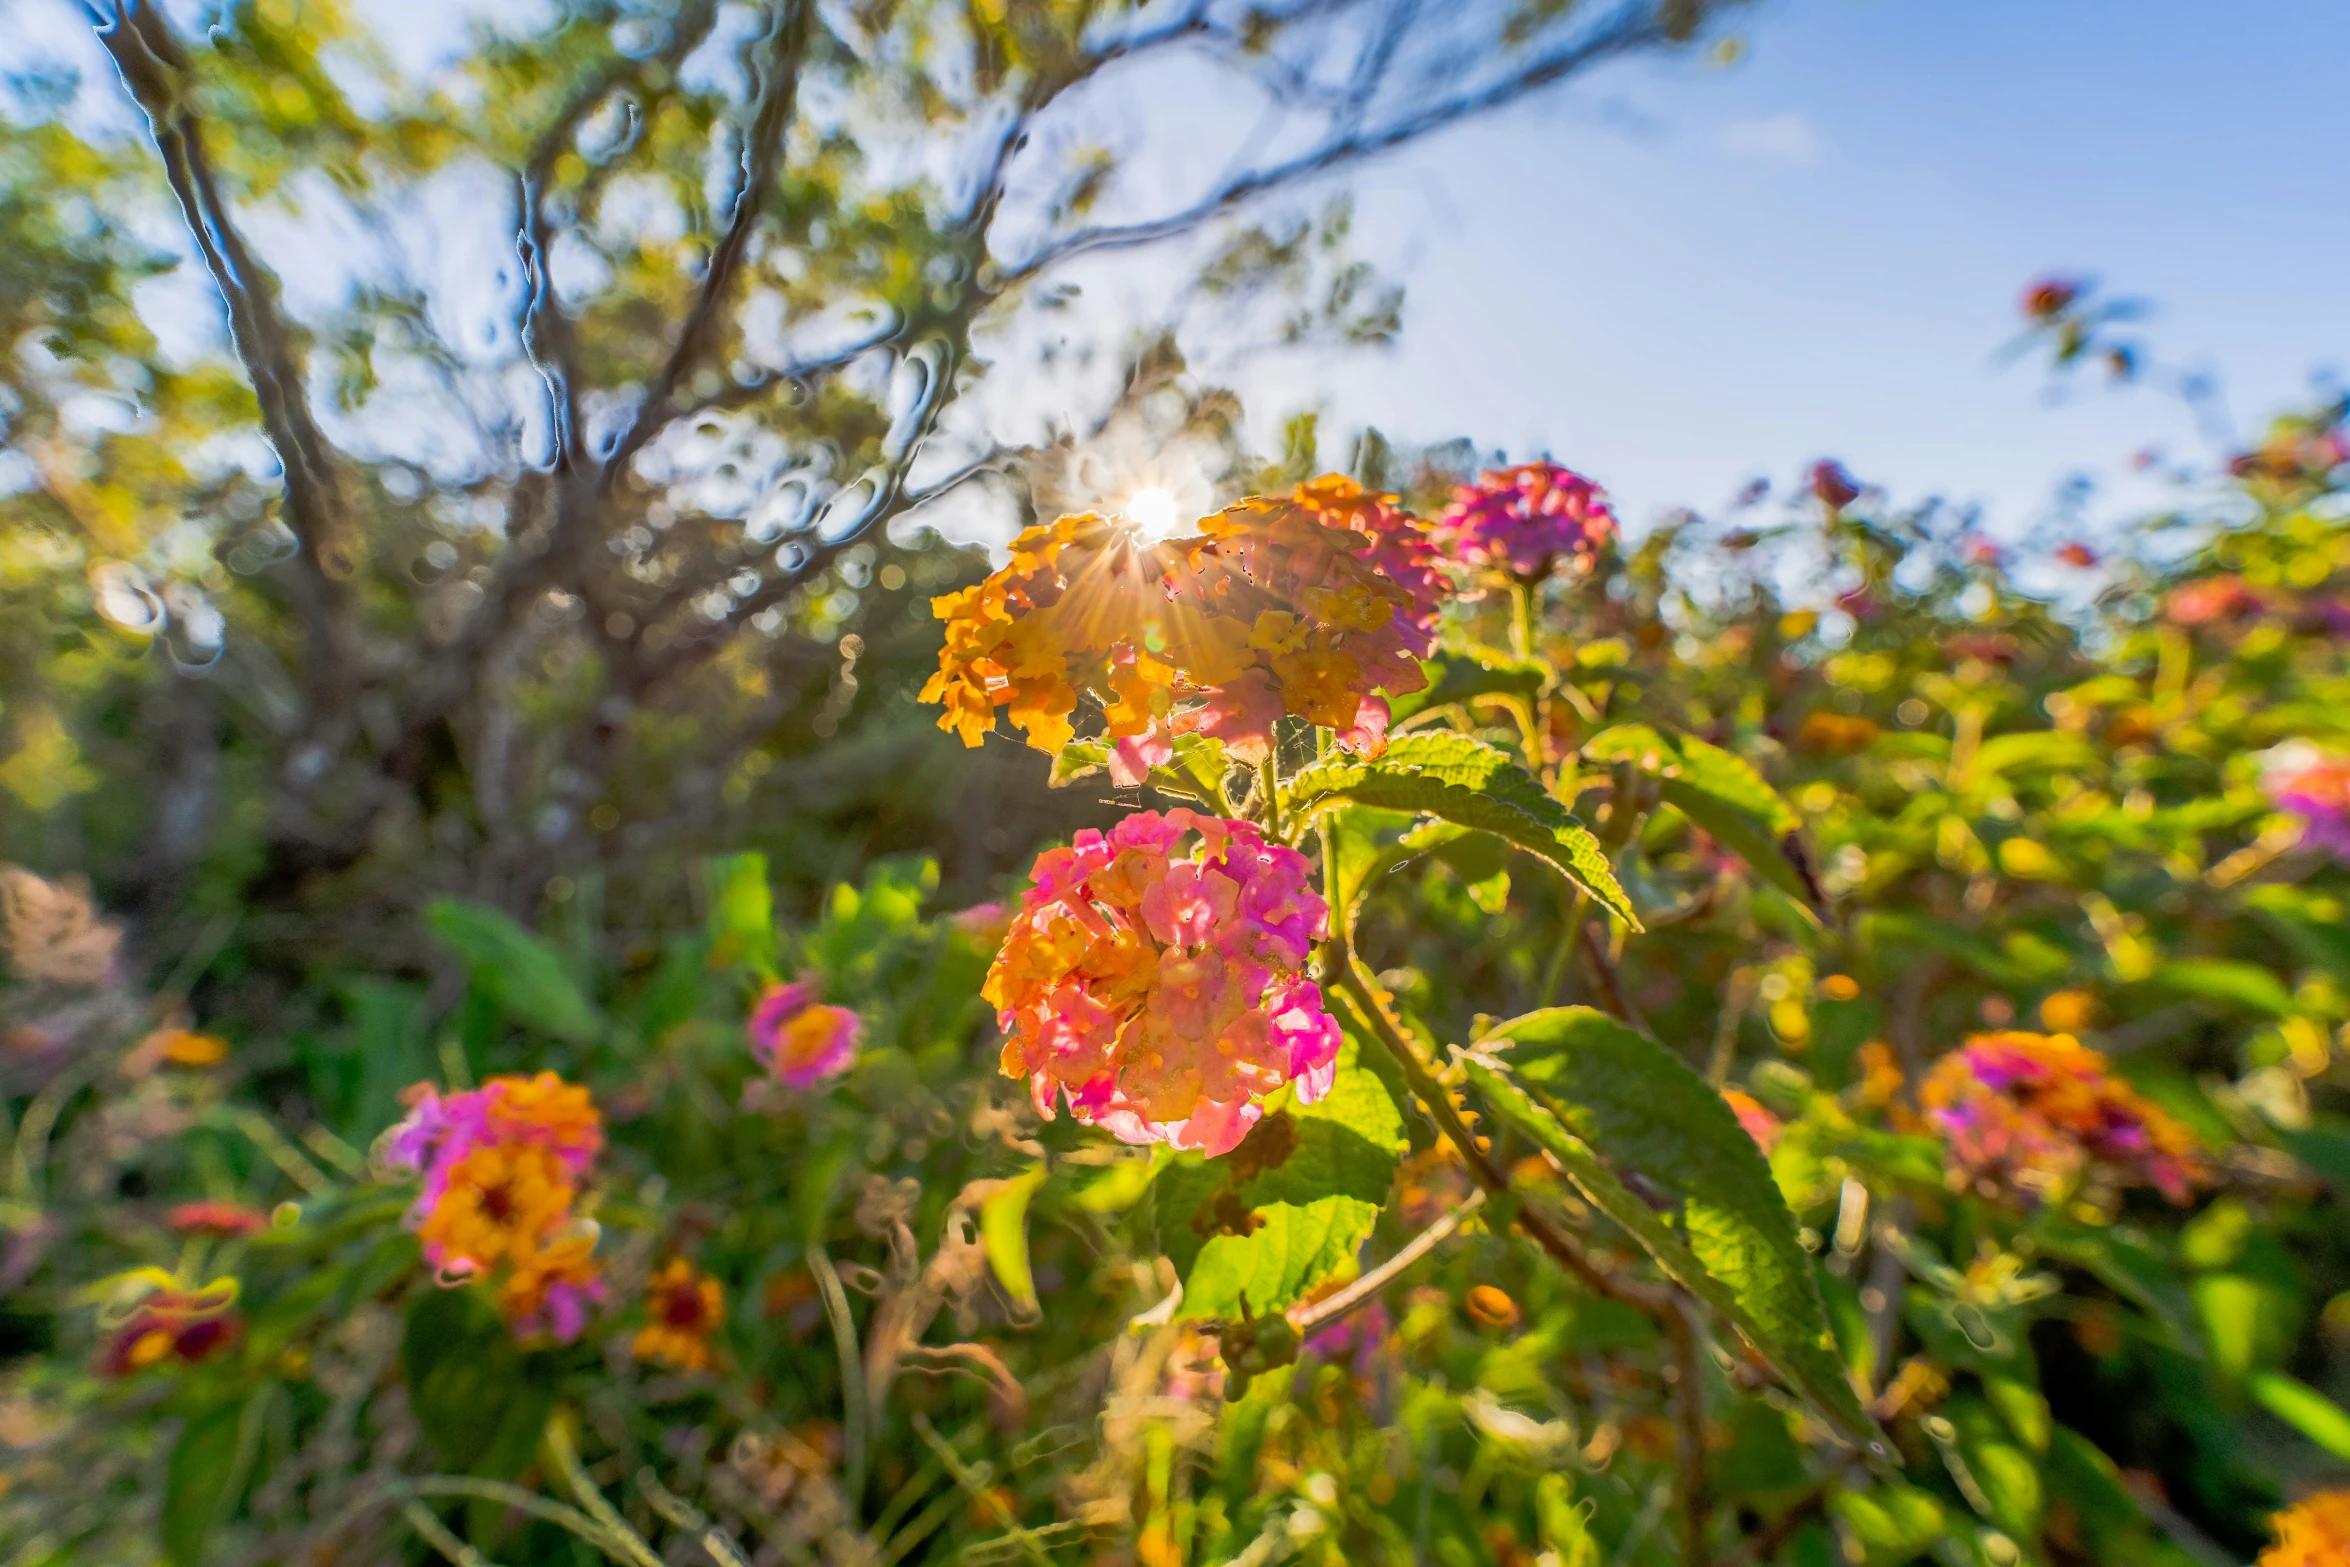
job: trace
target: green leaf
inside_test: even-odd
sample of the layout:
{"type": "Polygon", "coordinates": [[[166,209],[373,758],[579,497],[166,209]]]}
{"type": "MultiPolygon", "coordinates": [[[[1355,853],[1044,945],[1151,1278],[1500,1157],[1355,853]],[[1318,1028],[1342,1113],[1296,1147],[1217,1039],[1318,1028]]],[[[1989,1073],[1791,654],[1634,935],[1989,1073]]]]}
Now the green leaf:
{"type": "Polygon", "coordinates": [[[403,1354],[411,1407],[425,1436],[455,1470],[496,1478],[512,1478],[528,1467],[553,1403],[553,1390],[536,1376],[483,1289],[471,1287],[424,1290],[410,1306],[404,1331],[403,1354]]]}
{"type": "Polygon", "coordinates": [[[1465,702],[1481,696],[1506,695],[1529,698],[1539,695],[1549,678],[1549,667],[1539,661],[1519,659],[1497,650],[1485,649],[1472,652],[1440,652],[1422,662],[1428,683],[1425,689],[1391,699],[1391,721],[1397,724],[1428,710],[1465,702]]]}
{"type": "Polygon", "coordinates": [[[1997,985],[2030,990],[2062,975],[2061,964],[2052,973],[2043,955],[2025,946],[2006,952],[1978,936],[1936,920],[1894,911],[1873,911],[1862,916],[1856,924],[1866,946],[1897,945],[1921,946],[1947,954],[1970,967],[1997,985]]]}
{"type": "Polygon", "coordinates": [[[2177,959],[2162,964],[2150,978],[2149,984],[2191,997],[2227,1003],[2280,1018],[2293,1016],[2298,1010],[2291,992],[2271,971],[2249,962],[2217,959],[2177,959]]]}
{"type": "Polygon", "coordinates": [[[745,962],[766,970],[773,962],[776,947],[772,898],[766,856],[755,851],[709,858],[704,862],[710,898],[708,965],[721,969],[745,962]]]}
{"type": "Polygon", "coordinates": [[[1064,787],[1094,773],[1106,770],[1109,761],[1110,749],[1107,743],[1098,739],[1073,739],[1055,753],[1049,776],[1050,787],[1064,787]]]}
{"type": "Polygon", "coordinates": [[[175,1567],[194,1567],[206,1559],[210,1535],[233,1507],[250,1454],[244,1436],[247,1401],[240,1399],[213,1408],[190,1420],[174,1445],[166,1467],[160,1531],[166,1554],[175,1567]]]}
{"type": "Polygon", "coordinates": [[[1379,1204],[1336,1195],[1305,1204],[1276,1203],[1257,1211],[1258,1227],[1245,1237],[1227,1234],[1213,1237],[1201,1249],[1186,1279],[1181,1315],[1186,1318],[1241,1317],[1243,1304],[1257,1316],[1288,1309],[1319,1284],[1350,1267],[1377,1219],[1379,1204]]]}
{"type": "Polygon", "coordinates": [[[1836,1427],[1865,1448],[1882,1452],[1882,1437],[1846,1378],[1807,1254],[1762,1155],[1719,1093],[1665,1048],[1593,1009],[1574,1007],[1542,1010],[1514,1020],[1480,1043],[1480,1049],[1508,1048],[1507,1060],[1476,1052],[1463,1057],[1472,1081],[1496,1111],[1553,1155],[1588,1199],[1640,1241],[1670,1274],[1723,1317],[1836,1427]],[[1622,1172],[1631,1172],[1669,1205],[1663,1213],[1629,1188],[1622,1172]]]}
{"type": "Polygon", "coordinates": [[[1585,740],[1582,755],[1609,761],[1626,760],[1689,787],[1752,820],[1756,827],[1775,838],[1800,830],[1801,822],[1796,813],[1751,764],[1734,754],[1690,735],[1671,735],[1645,724],[1616,725],[1585,740]]]}
{"type": "Polygon", "coordinates": [[[453,899],[437,899],[426,907],[426,921],[433,934],[465,963],[475,987],[490,997],[511,1020],[577,1044],[592,1040],[604,1026],[598,1011],[579,989],[552,948],[497,910],[453,899]]]}
{"type": "Polygon", "coordinates": [[[2337,1460],[2350,1461],[2350,1413],[2316,1390],[2285,1373],[2272,1371],[2255,1374],[2246,1385],[2255,1400],[2337,1460]]]}
{"type": "Polygon", "coordinates": [[[1032,1196],[1046,1178],[1047,1170],[1041,1167],[1011,1179],[981,1204],[980,1224],[984,1253],[999,1284],[1014,1303],[1028,1313],[1037,1310],[1039,1302],[1031,1270],[1026,1217],[1032,1196]]]}
{"type": "Polygon", "coordinates": [[[2196,1357],[2203,1353],[2195,1304],[2174,1268],[2149,1248],[2107,1228],[2091,1228],[2044,1213],[2036,1216],[2028,1233],[2040,1254],[2080,1267],[2123,1298],[2140,1307],[2163,1330],[2172,1347],[2196,1357]]]}
{"type": "Polygon", "coordinates": [[[1531,775],[1496,748],[1459,733],[1401,735],[1374,761],[1334,755],[1303,770],[1291,781],[1290,804],[1300,822],[1345,803],[1424,813],[1462,827],[1492,833],[1546,861],[1635,930],[1641,925],[1595,837],[1531,775]]]}
{"type": "Polygon", "coordinates": [[[1864,1491],[1842,1491],[1831,1502],[1831,1511],[1843,1522],[1862,1551],[1862,1567],[1899,1567],[1925,1552],[1944,1534],[1946,1510],[1931,1493],[1896,1481],[1887,1481],[1864,1491]]]}
{"type": "Polygon", "coordinates": [[[1950,1399],[1941,1410],[1955,1432],[1955,1439],[1944,1447],[1944,1459],[1965,1492],[1972,1488],[1968,1499],[1988,1520],[2016,1539],[2032,1539],[2038,1536],[2046,1499],[2037,1462],[2031,1453],[2011,1439],[2005,1425],[1987,1405],[1968,1397],[1950,1399]]]}
{"type": "Polygon", "coordinates": [[[1232,1153],[1214,1161],[1181,1154],[1164,1163],[1154,1183],[1153,1200],[1159,1246],[1185,1280],[1185,1317],[1238,1316],[1243,1290],[1250,1310],[1259,1314],[1284,1309],[1348,1266],[1388,1199],[1397,1162],[1407,1146],[1401,1113],[1384,1082],[1360,1060],[1357,1043],[1346,1041],[1331,1090],[1319,1102],[1273,1110],[1232,1153]]]}
{"type": "Polygon", "coordinates": [[[1585,741],[1583,756],[1608,761],[1627,761],[1660,776],[1659,797],[1728,848],[1815,918],[1825,915],[1826,900],[1813,875],[1799,835],[1801,823],[1795,812],[1752,766],[1739,757],[1692,736],[1668,734],[1644,723],[1614,726],[1585,741]]]}
{"type": "Polygon", "coordinates": [[[2096,771],[2104,759],[2100,752],[2079,734],[2061,730],[2037,730],[1988,737],[1979,744],[1974,757],[1974,778],[1977,784],[2009,773],[2036,770],[2078,774],[2096,771]]]}

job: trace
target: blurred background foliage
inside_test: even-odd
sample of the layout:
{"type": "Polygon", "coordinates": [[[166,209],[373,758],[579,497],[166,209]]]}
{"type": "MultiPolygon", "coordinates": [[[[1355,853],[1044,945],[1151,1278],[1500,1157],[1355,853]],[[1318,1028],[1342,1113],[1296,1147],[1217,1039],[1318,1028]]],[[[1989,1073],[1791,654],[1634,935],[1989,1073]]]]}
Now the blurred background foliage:
{"type": "MultiPolygon", "coordinates": [[[[713,1518],[759,1562],[1356,1560],[1606,1564],[1691,1560],[1674,1541],[1669,1357],[1652,1329],[1474,1220],[1335,1343],[1220,1405],[1214,1340],[1152,1311],[1184,1242],[1141,1161],[1033,1113],[993,1069],[981,903],[1043,843],[1135,803],[1002,742],[966,753],[913,700],[939,645],[928,601],[986,568],[924,527],[926,507],[981,492],[1018,519],[1169,487],[1192,509],[1341,466],[1432,511],[1482,454],[1290,427],[1284,452],[1248,452],[1234,400],[1186,368],[1187,329],[1279,347],[1378,344],[1402,301],[1359,257],[1325,174],[1623,53],[1705,37],[1711,6],[863,4],[572,8],[474,42],[430,80],[404,75],[359,13],[317,3],[99,15],[111,76],[17,70],[1,118],[0,861],[13,863],[0,1067],[10,1109],[0,1527],[20,1561],[415,1560],[439,1527],[504,1563],[692,1555],[713,1518]],[[514,1344],[472,1292],[433,1290],[367,1153],[411,1083],[546,1068],[591,1086],[613,1126],[601,1180],[614,1331],[565,1350],[514,1344]],[[1263,158],[1172,196],[1152,178],[1140,74],[1173,57],[1263,85],[1291,116],[1263,158]],[[748,1069],[740,1022],[762,973],[806,970],[867,1021],[860,1066],[834,1094],[783,1099],[748,1069]],[[143,1266],[240,1280],[237,1340],[126,1378],[94,1283],[143,1266]],[[1147,331],[1100,337],[1062,280],[1075,258],[1162,241],[1192,247],[1194,280],[1147,331]],[[714,1375],[655,1369],[629,1352],[659,1269],[680,1256],[724,1287],[714,1375]],[[280,1218],[215,1235],[164,1216],[198,1198],[280,1218]],[[564,1476],[566,1442],[627,1509],[617,1532],[564,1476]],[[829,1309],[827,1247],[858,1304],[829,1309]]],[[[2345,456],[2339,407],[2292,420],[2129,539],[2035,541],[2063,590],[2033,597],[1964,516],[1898,509],[1831,466],[1721,518],[1676,517],[1543,601],[1534,634],[1552,761],[1604,832],[1652,935],[1581,942],[1536,866],[1463,843],[1396,869],[1365,913],[1361,949],[1432,1041],[1559,999],[1623,1012],[1780,1118],[1773,1171],[1816,1251],[1842,1354],[1898,1445],[1897,1472],[1867,1478],[1736,1363],[1706,1365],[1708,1492],[1722,1561],[2244,1562],[2272,1508],[2350,1465],[2344,876],[2263,794],[2258,753],[2287,740],[2350,750],[2345,456]],[[2023,1215],[1949,1187],[1913,1116],[1918,1079],[1970,1031],[2014,1025],[2077,1033],[2204,1139],[2218,1180],[2189,1215],[2152,1196],[2023,1215]],[[1696,733],[1754,762],[1795,817],[1798,859],[1745,858],[1583,742],[1626,721],[1696,733]]],[[[1386,1254],[1467,1198],[1467,1181],[1412,1120],[1372,1250],[1386,1254]]],[[[2145,372],[2094,299],[2028,302],[2058,362],[2145,372]]],[[[1422,721],[1514,735],[1503,701],[1431,705],[1422,721]]],[[[1508,641],[1501,604],[1456,612],[1454,652],[1508,641]]]]}

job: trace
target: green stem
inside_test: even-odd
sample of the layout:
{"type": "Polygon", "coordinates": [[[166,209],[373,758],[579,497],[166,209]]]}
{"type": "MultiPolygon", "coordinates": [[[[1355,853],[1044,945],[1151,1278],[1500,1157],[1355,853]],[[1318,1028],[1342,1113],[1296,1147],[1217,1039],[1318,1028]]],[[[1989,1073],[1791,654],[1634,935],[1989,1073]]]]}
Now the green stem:
{"type": "Polygon", "coordinates": [[[1557,1005],[1561,989],[1571,960],[1577,932],[1588,909],[1590,895],[1578,886],[1569,899],[1559,940],[1545,973],[1539,997],[1540,1005],[1546,1007],[1557,1005]]]}
{"type": "Polygon", "coordinates": [[[584,1510],[609,1535],[611,1543],[620,1547],[619,1554],[639,1567],[665,1567],[665,1563],[613,1507],[583,1467],[572,1443],[564,1416],[560,1412],[547,1424],[544,1447],[584,1510]]]}
{"type": "Polygon", "coordinates": [[[845,1466],[845,1485],[853,1510],[861,1509],[871,1414],[866,1405],[866,1387],[855,1327],[840,1279],[823,1247],[811,1247],[807,1262],[816,1279],[834,1334],[843,1383],[845,1466]]]}
{"type": "Polygon", "coordinates": [[[926,1416],[916,1412],[911,1419],[917,1433],[939,1458],[964,1494],[972,1503],[983,1503],[1021,1547],[1024,1555],[1038,1567],[1055,1567],[1033,1536],[1016,1518],[997,1495],[987,1489],[987,1475],[974,1471],[936,1430],[926,1416]]]}
{"type": "MultiPolygon", "coordinates": [[[[1333,942],[1328,963],[1338,984],[1368,1027],[1369,1037],[1385,1051],[1404,1076],[1415,1098],[1458,1152],[1473,1179],[1490,1193],[1501,1196],[1511,1189],[1508,1176],[1478,1144],[1462,1114],[1428,1062],[1385,1011],[1358,960],[1339,943],[1333,942]]],[[[1677,1309],[1670,1291],[1634,1284],[1603,1272],[1585,1254],[1579,1242],[1527,1204],[1519,1207],[1515,1222],[1556,1263],[1594,1293],[1629,1304],[1660,1320],[1677,1309]]]]}
{"type": "Polygon", "coordinates": [[[1269,747],[1268,753],[1260,768],[1259,791],[1264,804],[1267,836],[1278,840],[1282,835],[1282,816],[1277,757],[1269,747]]]}
{"type": "Polygon", "coordinates": [[[401,1512],[409,1527],[456,1567],[496,1567],[488,1559],[449,1530],[434,1513],[420,1501],[411,1499],[403,1504],[401,1512]]]}

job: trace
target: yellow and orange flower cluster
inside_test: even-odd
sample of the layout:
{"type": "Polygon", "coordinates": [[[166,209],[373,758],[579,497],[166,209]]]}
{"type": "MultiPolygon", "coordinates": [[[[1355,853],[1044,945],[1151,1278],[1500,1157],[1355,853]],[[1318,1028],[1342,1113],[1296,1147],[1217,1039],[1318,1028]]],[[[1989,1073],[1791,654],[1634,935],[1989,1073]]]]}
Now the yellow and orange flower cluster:
{"type": "Polygon", "coordinates": [[[713,1360],[709,1339],[724,1321],[724,1292],[717,1279],[702,1273],[683,1257],[672,1257],[651,1280],[647,1295],[648,1322],[632,1340],[632,1352],[637,1359],[667,1364],[685,1371],[707,1371],[713,1360]]]}
{"type": "Polygon", "coordinates": [[[595,1228],[574,1213],[578,1186],[602,1145],[602,1121],[586,1090],[545,1072],[493,1077],[480,1088],[444,1097],[426,1086],[385,1145],[387,1163],[422,1177],[422,1195],[409,1216],[429,1261],[445,1284],[495,1279],[499,1308],[519,1333],[546,1331],[564,1342],[577,1337],[604,1289],[594,1256],[595,1228]]]}
{"type": "Polygon", "coordinates": [[[2006,1032],[1976,1036],[1937,1063],[1921,1085],[1920,1101],[1926,1120],[1942,1134],[1951,1155],[1953,1180],[2031,1204],[2069,1193],[2089,1176],[2121,1184],[2151,1184],[2174,1202],[2185,1203],[2204,1176],[2193,1133],[2110,1071],[2105,1057],[2069,1036],[2006,1032]]]}
{"type": "Polygon", "coordinates": [[[992,729],[1001,706],[1038,750],[1057,751],[1072,739],[1081,696],[1103,708],[1115,779],[1130,784],[1171,757],[1174,736],[1194,732],[1224,741],[1240,762],[1261,761],[1282,716],[1306,717],[1364,755],[1383,749],[1389,697],[1421,689],[1436,614],[1446,586],[1424,527],[1393,500],[1330,475],[1283,496],[1251,498],[1201,521],[1198,537],[1153,543],[1125,523],[1088,514],[1029,529],[1014,541],[1010,563],[974,587],[933,601],[948,630],[939,668],[921,695],[946,707],[939,724],[976,747],[992,729]]]}
{"type": "Polygon", "coordinates": [[[2277,1540],[2260,1556],[2257,1567],[2337,1567],[2350,1562],[2350,1489],[2336,1489],[2315,1494],[2272,1518],[2277,1540]]]}

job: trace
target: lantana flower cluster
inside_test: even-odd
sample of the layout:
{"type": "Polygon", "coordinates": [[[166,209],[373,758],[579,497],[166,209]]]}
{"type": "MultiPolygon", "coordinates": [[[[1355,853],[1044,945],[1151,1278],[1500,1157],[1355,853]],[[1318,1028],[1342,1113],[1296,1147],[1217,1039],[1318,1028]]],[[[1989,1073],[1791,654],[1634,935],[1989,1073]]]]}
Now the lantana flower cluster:
{"type": "Polygon", "coordinates": [[[2204,1177],[2194,1134],[2110,1071],[2105,1057],[2068,1035],[2003,1032],[1977,1036],[1937,1063],[1921,1085],[1920,1103],[1926,1119],[1946,1140],[1956,1181],[2030,1205],[2068,1193],[2090,1177],[2120,1185],[2151,1185],[2175,1203],[2186,1203],[2204,1177]]]}
{"type": "Polygon", "coordinates": [[[1587,478],[1556,464],[1540,462],[1484,472],[1476,484],[1458,487],[1437,526],[1439,543],[1451,554],[1471,567],[1501,570],[1527,583],[1562,565],[1577,571],[1590,570],[1603,546],[1617,533],[1617,524],[1603,491],[1587,478]]]}
{"type": "Polygon", "coordinates": [[[420,1176],[421,1192],[408,1217],[439,1280],[448,1286],[481,1280],[494,1283],[499,1309],[519,1334],[546,1333],[565,1343],[577,1337],[605,1289],[594,1255],[596,1228],[575,1210],[579,1190],[603,1144],[602,1119],[585,1089],[544,1072],[495,1076],[479,1088],[443,1096],[428,1086],[418,1088],[408,1116],[386,1136],[383,1158],[391,1168],[420,1176]]]}
{"type": "Polygon", "coordinates": [[[2336,1567],[2350,1560],[2350,1489],[2335,1489],[2316,1493],[2273,1517],[2272,1524],[2278,1538],[2259,1558],[2258,1567],[2336,1567]]]}
{"type": "Polygon", "coordinates": [[[709,1338],[723,1325],[725,1300],[722,1284],[682,1257],[672,1257],[651,1280],[646,1295],[647,1322],[633,1338],[631,1348],[636,1359],[670,1365],[688,1372],[708,1371],[714,1360],[709,1338]]]}
{"type": "Polygon", "coordinates": [[[1289,1083],[1307,1104],[1327,1094],[1334,1080],[1341,1036],[1306,968],[1312,946],[1327,933],[1328,913],[1303,854],[1267,840],[1253,825],[1179,810],[1130,814],[1106,834],[1091,829],[1042,856],[982,992],[1000,1013],[1005,1074],[1028,1078],[1036,1107],[1049,1119],[1064,1100],[1072,1114],[1132,1143],[1164,1142],[1217,1156],[1234,1148],[1263,1113],[1257,1099],[1289,1083]]]}
{"type": "Polygon", "coordinates": [[[1267,756],[1275,723],[1285,715],[1307,718],[1364,755],[1383,749],[1391,697],[1418,690],[1446,585],[1425,529],[1389,497],[1329,475],[1283,496],[1251,498],[1201,521],[1201,536],[1153,543],[1124,523],[1088,514],[1029,529],[1013,542],[1009,564],[977,585],[933,601],[948,630],[938,670],[921,695],[946,707],[939,724],[976,747],[993,728],[995,708],[1005,707],[1034,748],[1056,752],[1070,741],[1081,694],[1103,706],[1115,780],[1129,785],[1172,757],[1175,736],[1193,732],[1224,741],[1237,761],[1255,763],[1267,756]]]}
{"type": "Polygon", "coordinates": [[[215,1286],[191,1291],[175,1286],[151,1289],[109,1326],[98,1361],[101,1373],[120,1378],[166,1362],[192,1366],[233,1345],[243,1336],[243,1318],[234,1309],[236,1291],[215,1286]]]}
{"type": "Polygon", "coordinates": [[[2304,742],[2289,742],[2268,753],[2262,776],[2263,791],[2279,809],[2301,818],[2303,840],[2350,862],[2350,757],[2329,755],[2304,742]]]}
{"type": "Polygon", "coordinates": [[[756,1004],[747,1024],[751,1050],[762,1065],[787,1087],[806,1090],[844,1071],[854,1062],[863,1031],[862,1020],[849,1008],[817,1002],[820,986],[812,976],[803,976],[794,983],[769,985],[756,1004]]]}

